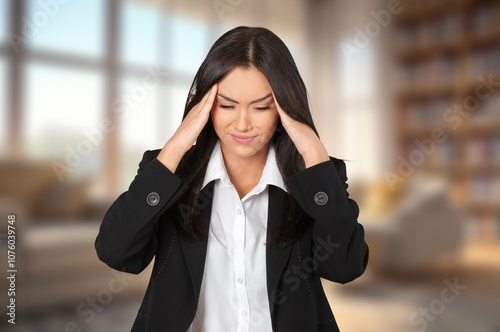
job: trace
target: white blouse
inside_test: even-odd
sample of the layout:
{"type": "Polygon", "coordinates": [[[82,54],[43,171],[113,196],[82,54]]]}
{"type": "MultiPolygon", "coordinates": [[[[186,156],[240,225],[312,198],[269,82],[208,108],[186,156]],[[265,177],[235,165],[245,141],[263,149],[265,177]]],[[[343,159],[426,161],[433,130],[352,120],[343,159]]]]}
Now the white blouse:
{"type": "Polygon", "coordinates": [[[202,188],[211,181],[215,180],[214,190],[205,267],[196,315],[188,332],[272,332],[266,277],[266,247],[268,200],[268,185],[278,186],[286,191],[285,184],[277,166],[274,147],[271,145],[260,181],[247,195],[240,200],[237,192],[230,180],[225,168],[219,141],[217,142],[210,159],[202,188]]]}

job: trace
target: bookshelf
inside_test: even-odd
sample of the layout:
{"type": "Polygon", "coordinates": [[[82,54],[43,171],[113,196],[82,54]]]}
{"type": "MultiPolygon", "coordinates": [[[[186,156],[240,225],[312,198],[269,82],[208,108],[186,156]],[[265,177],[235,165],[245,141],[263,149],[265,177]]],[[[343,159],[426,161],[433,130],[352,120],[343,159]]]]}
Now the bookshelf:
{"type": "Polygon", "coordinates": [[[415,142],[431,139],[434,128],[439,128],[447,136],[443,142],[435,143],[433,152],[429,154],[418,170],[426,173],[450,178],[452,183],[452,198],[461,206],[465,207],[473,218],[472,237],[500,240],[500,1],[476,0],[404,0],[402,4],[404,9],[395,19],[395,55],[399,73],[396,106],[396,123],[400,155],[406,158],[417,147],[415,142]],[[488,80],[495,82],[495,86],[485,84],[488,80]]]}

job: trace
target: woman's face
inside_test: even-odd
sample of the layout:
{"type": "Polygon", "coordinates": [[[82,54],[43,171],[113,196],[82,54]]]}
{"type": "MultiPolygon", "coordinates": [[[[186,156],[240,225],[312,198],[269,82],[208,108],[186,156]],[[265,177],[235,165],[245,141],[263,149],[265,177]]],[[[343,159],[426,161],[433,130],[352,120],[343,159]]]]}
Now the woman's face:
{"type": "Polygon", "coordinates": [[[212,123],[221,142],[221,148],[225,158],[266,158],[270,141],[278,124],[279,116],[273,99],[271,87],[266,77],[256,68],[234,67],[218,84],[218,90],[212,111],[212,123]]]}

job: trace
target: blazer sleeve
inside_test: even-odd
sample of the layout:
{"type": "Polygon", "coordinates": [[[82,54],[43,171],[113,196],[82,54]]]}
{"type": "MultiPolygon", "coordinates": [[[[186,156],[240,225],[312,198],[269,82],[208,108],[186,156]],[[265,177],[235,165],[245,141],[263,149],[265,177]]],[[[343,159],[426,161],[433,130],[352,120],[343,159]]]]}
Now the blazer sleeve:
{"type": "Polygon", "coordinates": [[[349,198],[345,162],[331,157],[329,161],[318,164],[303,170],[287,180],[287,185],[291,193],[308,215],[314,219],[313,232],[313,246],[312,250],[317,266],[316,272],[323,278],[336,282],[345,283],[355,279],[363,274],[367,266],[369,251],[364,239],[364,230],[362,225],[357,222],[359,208],[355,201],[349,198]]]}
{"type": "Polygon", "coordinates": [[[138,172],[127,191],[120,195],[107,211],[102,222],[95,243],[96,252],[100,260],[112,268],[125,272],[137,274],[146,268],[155,254],[158,245],[157,232],[160,216],[189,188],[181,180],[160,162],[156,158],[159,151],[146,151],[140,164],[138,172]]]}

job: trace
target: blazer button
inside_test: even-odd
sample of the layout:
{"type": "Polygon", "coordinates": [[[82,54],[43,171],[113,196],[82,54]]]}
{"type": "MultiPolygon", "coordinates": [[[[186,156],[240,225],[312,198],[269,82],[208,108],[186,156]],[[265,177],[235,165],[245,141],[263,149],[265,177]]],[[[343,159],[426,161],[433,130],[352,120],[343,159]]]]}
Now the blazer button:
{"type": "Polygon", "coordinates": [[[314,197],[314,201],[319,205],[325,205],[327,203],[328,199],[328,197],[326,193],[322,192],[317,192],[314,197]]]}
{"type": "Polygon", "coordinates": [[[147,197],[147,202],[150,206],[154,206],[158,204],[160,200],[160,195],[155,192],[151,192],[147,197]]]}

